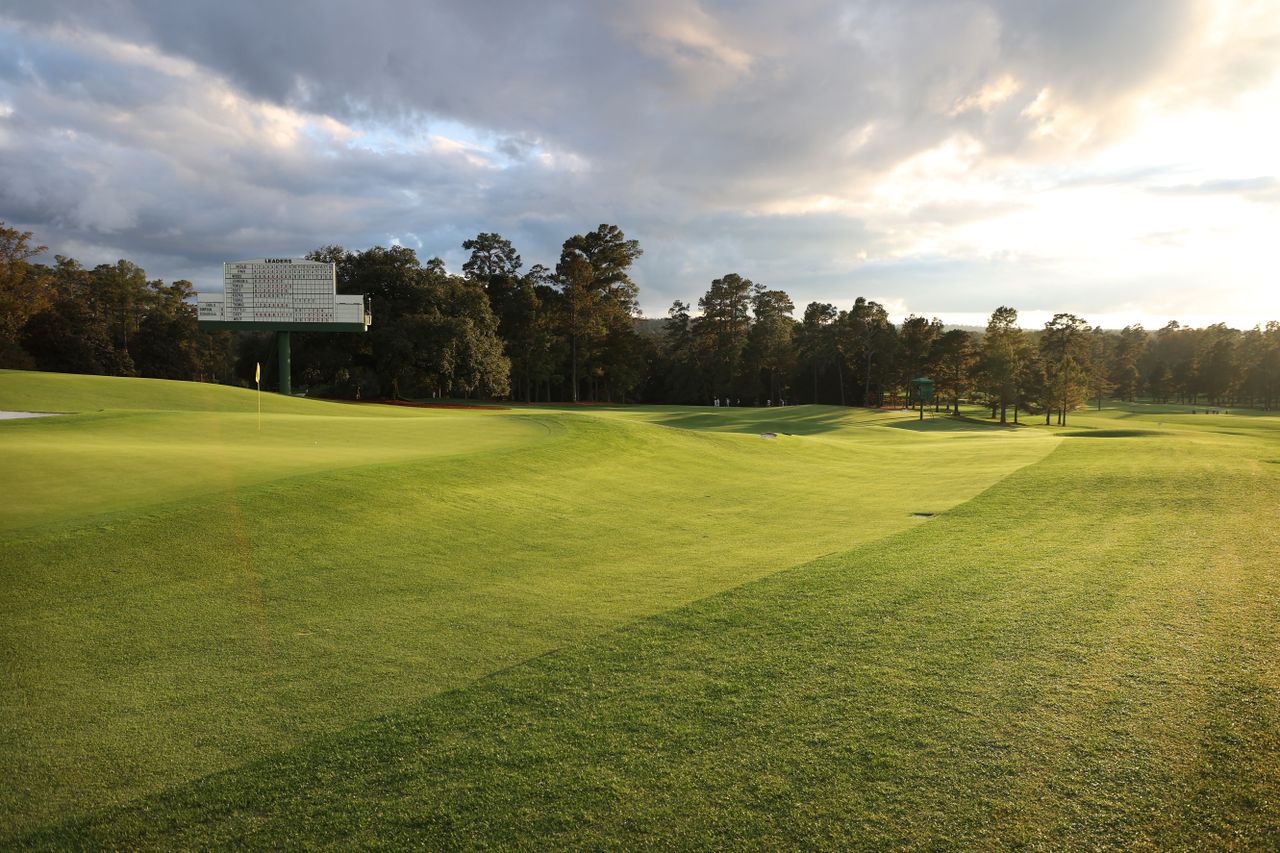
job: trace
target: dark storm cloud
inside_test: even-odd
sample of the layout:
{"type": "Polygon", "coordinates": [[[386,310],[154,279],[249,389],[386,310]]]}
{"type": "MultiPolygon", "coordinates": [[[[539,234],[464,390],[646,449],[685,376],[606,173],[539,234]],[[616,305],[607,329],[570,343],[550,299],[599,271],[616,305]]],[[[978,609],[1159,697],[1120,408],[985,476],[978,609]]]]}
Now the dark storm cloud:
{"type": "MultiPolygon", "coordinates": [[[[711,277],[735,270],[806,298],[850,282],[910,282],[907,293],[967,305],[971,300],[860,260],[907,250],[910,225],[945,226],[1017,206],[1000,200],[983,207],[937,200],[882,216],[855,204],[841,212],[808,212],[811,199],[829,194],[856,201],[899,164],[962,133],[980,144],[984,156],[1032,164],[1123,135],[1129,120],[1127,98],[1151,90],[1184,55],[1204,23],[1206,6],[1194,0],[786,3],[290,2],[17,1],[0,10],[0,103],[0,217],[36,230],[41,241],[72,254],[126,254],[158,274],[210,280],[217,260],[249,254],[298,253],[330,241],[357,247],[397,240],[459,266],[463,238],[492,229],[514,240],[528,262],[553,263],[560,240],[603,222],[617,222],[647,248],[639,271],[646,309],[658,312],[675,297],[693,299],[711,277]],[[1088,125],[1081,137],[1044,132],[1062,104],[1088,125]]],[[[1263,42],[1204,74],[1246,89],[1274,72],[1263,42]]],[[[1203,87],[1185,86],[1181,97],[1202,97],[1203,87]]]]}

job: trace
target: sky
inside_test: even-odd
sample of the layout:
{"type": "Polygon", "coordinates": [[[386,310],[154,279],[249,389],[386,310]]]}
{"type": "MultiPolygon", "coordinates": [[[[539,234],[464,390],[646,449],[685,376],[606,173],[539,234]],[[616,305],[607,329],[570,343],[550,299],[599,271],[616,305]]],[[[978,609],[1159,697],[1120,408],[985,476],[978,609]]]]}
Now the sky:
{"type": "Polygon", "coordinates": [[[634,271],[645,315],[663,317],[674,299],[695,303],[714,278],[733,272],[791,294],[799,312],[812,300],[847,308],[858,295],[879,301],[898,319],[912,313],[980,326],[995,307],[1011,305],[1030,328],[1065,310],[1102,326],[1227,323],[1243,328],[1280,318],[1280,277],[1273,256],[1280,225],[1280,0],[860,0],[575,2],[376,0],[248,3],[237,0],[0,0],[0,220],[89,265],[127,257],[155,276],[219,290],[223,260],[302,255],[319,246],[405,245],[460,272],[463,241],[480,232],[500,232],[532,264],[554,265],[564,238],[614,223],[645,250],[634,271]]]}

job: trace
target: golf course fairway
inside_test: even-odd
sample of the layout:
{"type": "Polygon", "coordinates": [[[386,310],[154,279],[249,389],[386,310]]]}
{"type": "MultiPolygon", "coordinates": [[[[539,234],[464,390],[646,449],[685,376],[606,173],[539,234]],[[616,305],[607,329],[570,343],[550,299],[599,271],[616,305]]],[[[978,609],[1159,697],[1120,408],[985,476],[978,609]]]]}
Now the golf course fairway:
{"type": "Polygon", "coordinates": [[[0,371],[0,410],[67,413],[1,422],[0,650],[0,844],[7,847],[412,846],[618,847],[1011,847],[1268,848],[1280,839],[1280,418],[1256,414],[1194,415],[1177,405],[1117,404],[1071,415],[1069,427],[996,427],[976,419],[818,406],[775,408],[603,407],[415,408],[284,399],[251,391],[191,383],[0,371]]]}

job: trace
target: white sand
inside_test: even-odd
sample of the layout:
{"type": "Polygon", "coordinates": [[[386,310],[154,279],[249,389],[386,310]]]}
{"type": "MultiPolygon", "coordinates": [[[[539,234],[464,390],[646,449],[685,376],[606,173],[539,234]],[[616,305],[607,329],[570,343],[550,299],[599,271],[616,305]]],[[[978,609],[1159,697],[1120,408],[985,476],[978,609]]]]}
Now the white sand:
{"type": "Polygon", "coordinates": [[[7,411],[0,411],[0,420],[8,419],[29,418],[43,417],[60,415],[65,413],[43,412],[7,411]]]}

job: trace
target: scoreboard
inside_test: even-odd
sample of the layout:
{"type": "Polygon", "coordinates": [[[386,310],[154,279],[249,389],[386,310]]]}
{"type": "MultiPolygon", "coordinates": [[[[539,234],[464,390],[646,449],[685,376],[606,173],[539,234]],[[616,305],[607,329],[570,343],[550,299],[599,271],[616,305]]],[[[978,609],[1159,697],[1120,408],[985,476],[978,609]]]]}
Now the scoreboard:
{"type": "Polygon", "coordinates": [[[291,333],[295,331],[310,332],[366,332],[372,321],[363,295],[336,294],[336,264],[288,258],[264,258],[224,263],[223,293],[197,293],[197,326],[207,331],[275,331],[278,352],[276,370],[279,392],[286,395],[291,394],[291,333]]]}
{"type": "Polygon", "coordinates": [[[198,324],[205,329],[252,329],[286,331],[365,331],[371,321],[362,295],[337,295],[335,264],[288,258],[265,258],[224,263],[224,293],[197,293],[198,324]]]}

